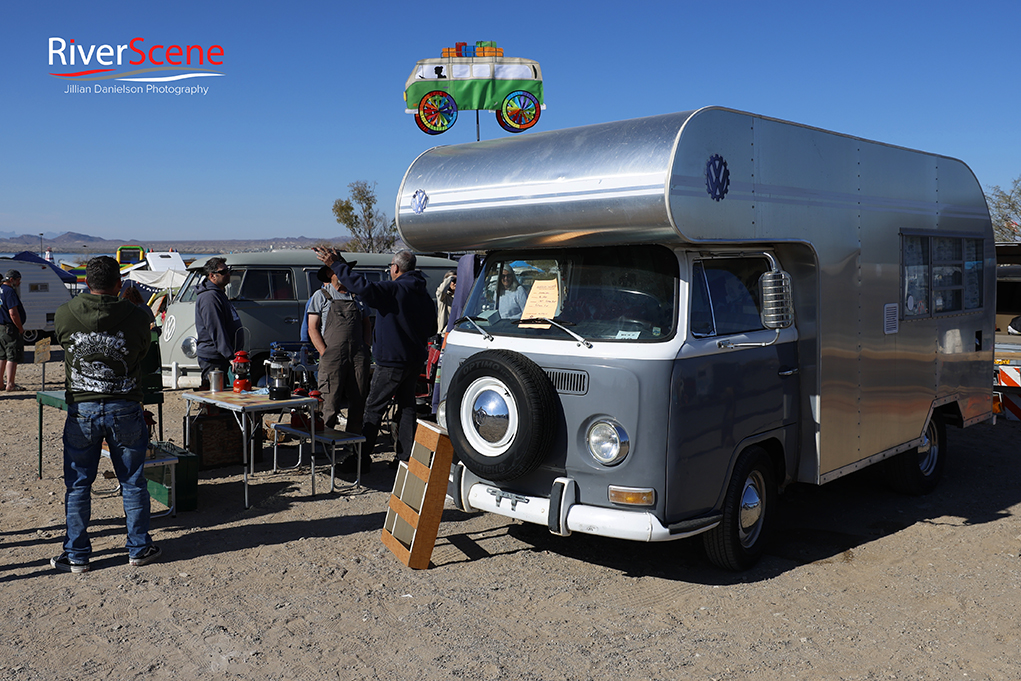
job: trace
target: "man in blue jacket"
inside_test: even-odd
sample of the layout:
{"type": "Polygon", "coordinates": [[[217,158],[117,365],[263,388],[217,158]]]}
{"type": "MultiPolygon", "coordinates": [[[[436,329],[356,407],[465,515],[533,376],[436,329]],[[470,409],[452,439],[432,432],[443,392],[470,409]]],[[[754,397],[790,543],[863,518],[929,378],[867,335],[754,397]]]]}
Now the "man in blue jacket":
{"type": "Polygon", "coordinates": [[[225,291],[230,282],[232,273],[224,258],[214,257],[208,260],[204,268],[206,278],[198,287],[195,306],[195,326],[197,341],[197,358],[202,371],[201,378],[203,386],[208,386],[209,382],[208,374],[215,369],[221,369],[226,377],[235,353],[242,345],[242,324],[237,312],[227,297],[225,291]]]}
{"type": "Polygon", "coordinates": [[[377,312],[373,336],[372,355],[376,366],[371,381],[365,409],[363,431],[366,441],[363,447],[363,459],[367,462],[373,450],[382,416],[392,397],[396,399],[399,428],[397,458],[407,461],[410,456],[416,420],[415,393],[416,382],[423,369],[428,353],[427,341],[437,333],[437,317],[435,303],[427,287],[424,275],[416,269],[417,261],[415,255],[407,250],[395,253],[390,264],[390,281],[369,282],[362,274],[354,272],[338,251],[328,248],[315,248],[317,255],[324,264],[329,265],[344,286],[377,312]]]}

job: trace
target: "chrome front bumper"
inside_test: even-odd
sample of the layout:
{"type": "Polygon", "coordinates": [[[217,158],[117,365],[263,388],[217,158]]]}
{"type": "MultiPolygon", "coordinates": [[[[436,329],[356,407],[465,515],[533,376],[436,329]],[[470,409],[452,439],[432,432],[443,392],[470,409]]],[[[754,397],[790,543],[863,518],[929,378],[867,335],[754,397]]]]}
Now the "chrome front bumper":
{"type": "Polygon", "coordinates": [[[697,535],[718,525],[719,517],[686,523],[681,527],[666,527],[651,512],[592,506],[576,502],[576,483],[572,478],[562,477],[555,479],[549,498],[510,493],[490,483],[480,481],[459,463],[452,469],[448,495],[461,510],[481,510],[548,527],[552,533],[564,536],[576,532],[636,541],[653,542],[669,541],[697,535]]]}

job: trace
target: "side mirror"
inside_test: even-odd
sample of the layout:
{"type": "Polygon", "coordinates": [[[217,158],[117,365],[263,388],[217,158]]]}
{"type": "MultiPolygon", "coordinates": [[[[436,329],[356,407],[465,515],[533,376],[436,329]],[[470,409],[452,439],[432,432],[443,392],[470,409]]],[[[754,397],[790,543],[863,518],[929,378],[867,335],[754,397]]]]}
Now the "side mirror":
{"type": "Polygon", "coordinates": [[[760,318],[764,328],[776,330],[790,327],[793,323],[794,317],[791,277],[787,272],[779,269],[773,269],[762,274],[759,279],[759,288],[761,300],[761,311],[760,318]]]}

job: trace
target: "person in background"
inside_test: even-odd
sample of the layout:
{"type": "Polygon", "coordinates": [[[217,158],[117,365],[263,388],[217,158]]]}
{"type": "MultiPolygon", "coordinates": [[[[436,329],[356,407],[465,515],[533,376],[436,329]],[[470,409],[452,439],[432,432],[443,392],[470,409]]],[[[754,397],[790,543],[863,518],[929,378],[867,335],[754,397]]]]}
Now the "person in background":
{"type": "Polygon", "coordinates": [[[504,265],[501,272],[500,285],[500,292],[498,303],[499,316],[504,319],[520,319],[527,299],[527,292],[520,284],[513,270],[509,266],[504,265]]]}
{"type": "MultiPolygon", "coordinates": [[[[390,265],[390,281],[372,282],[353,270],[337,250],[330,248],[316,248],[320,260],[330,267],[344,286],[377,312],[373,339],[372,352],[376,365],[371,381],[365,410],[363,434],[366,438],[362,452],[372,453],[384,411],[392,398],[396,398],[399,440],[397,458],[405,461],[410,457],[416,419],[416,382],[423,369],[428,352],[427,342],[437,332],[435,304],[427,289],[424,275],[416,269],[416,256],[408,251],[400,251],[394,255],[390,265]]],[[[396,467],[397,459],[390,466],[396,467]]]]}
{"type": "MultiPolygon", "coordinates": [[[[325,265],[317,272],[317,278],[326,284],[311,297],[308,309],[308,326],[310,340],[320,354],[318,374],[318,387],[324,401],[323,415],[326,428],[336,428],[342,399],[347,398],[348,412],[345,432],[361,434],[365,402],[369,386],[369,349],[372,337],[371,324],[368,309],[345,288],[331,268],[325,265]]],[[[367,471],[371,461],[367,452],[363,455],[362,472],[367,471]]],[[[352,458],[351,463],[344,462],[353,472],[355,463],[352,458]]]]}
{"type": "MultiPolygon", "coordinates": [[[[458,259],[457,276],[462,285],[454,289],[449,315],[446,325],[439,329],[439,334],[444,334],[452,330],[455,321],[461,317],[467,300],[475,280],[481,270],[482,258],[475,254],[466,254],[458,259]]],[[[432,413],[437,414],[440,401],[440,392],[439,388],[442,368],[442,348],[441,355],[437,367],[432,399],[432,413]]]]}
{"type": "Polygon", "coordinates": [[[122,286],[120,297],[126,299],[133,304],[141,308],[147,315],[150,319],[150,329],[159,333],[159,329],[156,325],[155,315],[151,308],[147,305],[137,287],[129,283],[122,286]]]}
{"type": "Polygon", "coordinates": [[[16,383],[17,365],[23,361],[24,344],[23,338],[26,313],[16,290],[21,281],[21,272],[12,268],[5,275],[0,286],[0,321],[4,325],[0,333],[0,379],[4,379],[5,391],[10,392],[25,390],[16,383]]]}
{"type": "Polygon", "coordinates": [[[121,486],[127,529],[126,547],[129,555],[129,565],[140,566],[156,560],[162,553],[149,536],[150,498],[143,471],[149,440],[142,404],[141,363],[151,346],[149,317],[133,303],[117,297],[121,284],[119,264],[112,258],[100,255],[86,264],[86,282],[89,289],[58,308],[55,314],[55,336],[65,353],[65,397],[67,413],[63,435],[66,524],[63,552],[49,561],[55,569],[75,573],[88,571],[92,549],[88,528],[91,517],[91,487],[97,475],[103,441],[108,442],[111,461],[121,486]]]}
{"type": "Polygon", "coordinates": [[[215,369],[223,370],[225,377],[230,369],[235,352],[242,346],[242,322],[226,295],[226,289],[230,282],[232,273],[224,258],[214,257],[208,260],[203,268],[206,278],[199,286],[195,304],[195,325],[197,341],[197,354],[203,389],[209,385],[209,373],[215,369]]]}
{"type": "Polygon", "coordinates": [[[452,270],[445,274],[443,280],[436,291],[437,311],[437,327],[440,334],[445,332],[456,290],[456,286],[457,276],[456,271],[452,270]]]}

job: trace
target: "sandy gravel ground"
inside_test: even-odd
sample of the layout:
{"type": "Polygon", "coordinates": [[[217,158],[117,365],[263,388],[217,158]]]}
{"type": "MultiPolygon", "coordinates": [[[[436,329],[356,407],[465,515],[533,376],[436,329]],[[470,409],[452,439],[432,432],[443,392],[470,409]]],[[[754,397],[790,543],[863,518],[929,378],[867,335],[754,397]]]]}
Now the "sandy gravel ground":
{"type": "MultiPolygon", "coordinates": [[[[92,571],[78,576],[51,570],[48,560],[59,553],[64,524],[60,437],[64,414],[47,407],[43,425],[44,478],[36,478],[38,365],[19,370],[19,382],[33,391],[0,395],[0,620],[0,679],[566,679],[1021,679],[1021,520],[1021,429],[1015,422],[947,430],[951,455],[941,489],[922,500],[898,496],[869,470],[820,488],[798,486],[785,495],[779,531],[768,554],[754,570],[743,574],[722,573],[709,564],[698,540],[644,545],[580,535],[564,538],[496,516],[445,511],[431,570],[411,571],[399,563],[378,540],[394,472],[378,463],[365,479],[366,490],[311,497],[308,471],[257,475],[251,487],[253,507],[244,511],[239,466],[200,473],[199,510],[153,521],[153,537],[165,552],[162,561],[140,568],[128,567],[119,497],[94,501],[92,571]]],[[[183,399],[170,391],[165,409],[166,435],[180,444],[183,399]]],[[[50,364],[47,374],[51,390],[60,365],[50,364]]]]}

